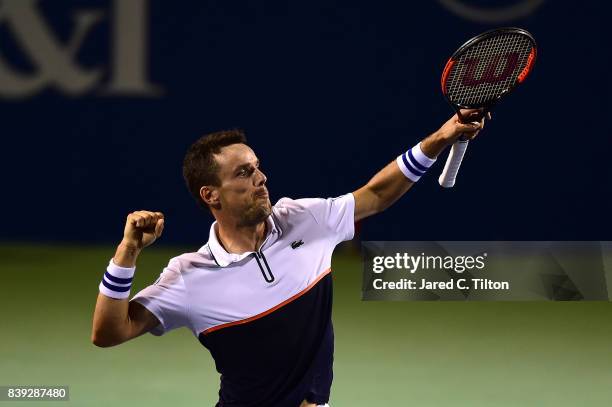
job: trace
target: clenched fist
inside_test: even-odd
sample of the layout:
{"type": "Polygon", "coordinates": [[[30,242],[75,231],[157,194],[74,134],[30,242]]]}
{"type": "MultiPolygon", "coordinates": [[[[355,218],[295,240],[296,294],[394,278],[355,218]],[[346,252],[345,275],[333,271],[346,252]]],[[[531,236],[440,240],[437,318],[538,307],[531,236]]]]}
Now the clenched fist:
{"type": "Polygon", "coordinates": [[[140,250],[148,246],[161,236],[164,226],[164,213],[141,210],[130,213],[127,217],[122,244],[140,250]]]}

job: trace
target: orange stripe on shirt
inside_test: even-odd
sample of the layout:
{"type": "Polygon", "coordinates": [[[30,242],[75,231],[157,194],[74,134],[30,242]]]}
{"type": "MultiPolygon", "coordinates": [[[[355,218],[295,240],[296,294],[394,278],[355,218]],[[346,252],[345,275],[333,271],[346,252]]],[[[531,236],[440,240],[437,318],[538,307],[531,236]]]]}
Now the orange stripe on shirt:
{"type": "Polygon", "coordinates": [[[316,278],[316,280],[309,284],[305,289],[282,302],[272,308],[254,316],[241,320],[227,323],[215,326],[207,329],[200,333],[205,335],[218,330],[232,326],[242,324],[248,323],[255,320],[263,317],[281,308],[291,302],[295,300],[307,292],[315,285],[324,277],[331,272],[331,268],[329,268],[316,278]]]}

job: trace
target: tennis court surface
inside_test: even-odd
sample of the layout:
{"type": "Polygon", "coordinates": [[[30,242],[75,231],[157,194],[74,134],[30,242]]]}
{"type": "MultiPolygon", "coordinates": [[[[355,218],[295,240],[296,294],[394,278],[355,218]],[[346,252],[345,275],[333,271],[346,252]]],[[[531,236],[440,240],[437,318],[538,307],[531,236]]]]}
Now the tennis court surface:
{"type": "MultiPolygon", "coordinates": [[[[578,302],[562,303],[364,302],[360,301],[361,265],[357,255],[339,251],[334,257],[333,270],[335,288],[334,317],[336,339],[335,374],[331,406],[612,406],[612,304],[600,302],[582,303],[578,302]]],[[[3,243],[0,247],[0,267],[3,282],[0,359],[0,385],[69,385],[70,402],[53,402],[54,406],[213,406],[216,399],[219,380],[210,355],[187,330],[178,330],[158,339],[149,334],[115,348],[101,349],[90,343],[91,320],[99,281],[114,248],[110,246],[52,246],[3,243]]],[[[144,252],[139,261],[133,293],[153,282],[169,258],[194,248],[151,247],[144,252]]],[[[37,402],[1,402],[0,407],[12,405],[42,405],[37,402]]]]}

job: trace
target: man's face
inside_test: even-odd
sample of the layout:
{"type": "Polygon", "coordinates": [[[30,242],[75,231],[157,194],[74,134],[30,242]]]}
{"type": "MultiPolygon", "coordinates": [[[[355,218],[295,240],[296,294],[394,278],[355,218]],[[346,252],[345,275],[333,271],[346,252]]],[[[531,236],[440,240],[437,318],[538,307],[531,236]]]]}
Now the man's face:
{"type": "Polygon", "coordinates": [[[255,225],[265,220],[271,214],[271,205],[267,189],[265,185],[267,178],[259,169],[259,160],[251,148],[244,144],[232,144],[221,149],[220,153],[214,156],[219,166],[218,175],[221,183],[219,187],[214,187],[217,191],[221,209],[238,220],[238,226],[248,226],[255,225]]]}

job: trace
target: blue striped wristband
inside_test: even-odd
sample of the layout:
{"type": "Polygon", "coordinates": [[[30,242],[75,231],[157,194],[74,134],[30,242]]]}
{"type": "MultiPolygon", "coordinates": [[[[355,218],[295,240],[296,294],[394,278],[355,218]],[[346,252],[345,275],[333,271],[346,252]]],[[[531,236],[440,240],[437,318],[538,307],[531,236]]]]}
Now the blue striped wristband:
{"type": "Polygon", "coordinates": [[[409,179],[414,182],[416,182],[420,179],[436,160],[428,157],[424,154],[420,147],[420,143],[419,143],[405,153],[397,157],[396,161],[402,173],[409,179]]]}
{"type": "Polygon", "coordinates": [[[131,287],[136,267],[128,268],[117,266],[111,259],[99,287],[100,292],[106,296],[116,299],[125,299],[129,297],[131,287]]]}

